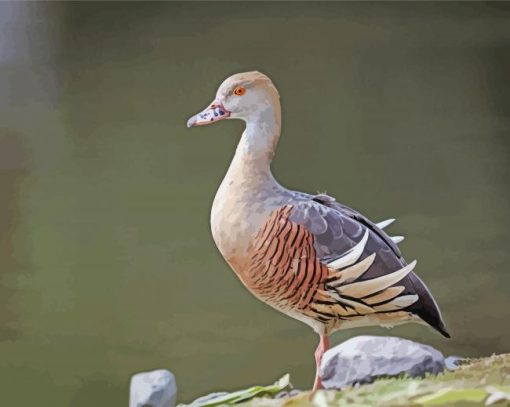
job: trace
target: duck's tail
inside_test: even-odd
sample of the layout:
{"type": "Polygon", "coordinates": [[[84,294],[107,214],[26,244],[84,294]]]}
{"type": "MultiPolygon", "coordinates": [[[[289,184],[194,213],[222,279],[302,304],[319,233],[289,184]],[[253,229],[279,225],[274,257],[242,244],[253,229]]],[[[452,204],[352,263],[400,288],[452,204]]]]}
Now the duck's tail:
{"type": "Polygon", "coordinates": [[[424,321],[440,333],[447,338],[451,338],[441,314],[439,307],[426,286],[420,278],[416,274],[412,273],[409,276],[415,289],[415,292],[419,295],[419,300],[408,308],[412,312],[418,316],[424,321]]]}

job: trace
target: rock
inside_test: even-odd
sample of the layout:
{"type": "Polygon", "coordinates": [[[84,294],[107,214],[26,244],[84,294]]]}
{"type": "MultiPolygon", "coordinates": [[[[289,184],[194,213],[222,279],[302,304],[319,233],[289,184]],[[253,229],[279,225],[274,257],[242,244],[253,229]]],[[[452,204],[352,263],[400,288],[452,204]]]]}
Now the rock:
{"type": "Polygon", "coordinates": [[[284,390],[278,393],[273,397],[277,399],[282,398],[293,397],[301,393],[302,391],[298,389],[293,389],[289,391],[284,390]]]}
{"type": "Polygon", "coordinates": [[[282,391],[278,393],[273,397],[276,399],[286,398],[289,397],[289,393],[286,391],[282,391]]]}
{"type": "Polygon", "coordinates": [[[445,366],[448,370],[452,371],[458,369],[459,367],[466,359],[461,357],[455,356],[450,356],[445,358],[444,363],[445,361],[445,366]]]}
{"type": "Polygon", "coordinates": [[[406,374],[412,377],[422,377],[427,373],[437,374],[443,371],[445,366],[443,355],[432,347],[401,338],[393,337],[359,336],[350,339],[343,343],[327,351],[323,357],[320,372],[323,385],[326,389],[340,389],[351,385],[369,383],[379,377],[388,377],[406,374]]]}
{"type": "Polygon", "coordinates": [[[176,399],[177,389],[174,375],[168,370],[161,369],[152,371],[139,373],[132,376],[130,387],[130,398],[129,407],[174,407],[176,403],[176,399]]]}

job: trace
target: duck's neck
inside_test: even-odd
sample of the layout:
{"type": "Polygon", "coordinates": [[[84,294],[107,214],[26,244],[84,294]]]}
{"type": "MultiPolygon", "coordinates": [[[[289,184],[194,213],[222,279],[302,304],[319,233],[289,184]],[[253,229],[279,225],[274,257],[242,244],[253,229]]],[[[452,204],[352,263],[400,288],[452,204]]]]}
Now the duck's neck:
{"type": "Polygon", "coordinates": [[[245,119],[246,123],[246,128],[237,147],[235,155],[228,172],[243,177],[254,177],[253,181],[259,181],[263,183],[264,179],[274,181],[270,168],[271,163],[274,156],[280,135],[281,125],[281,112],[279,104],[268,104],[266,108],[253,114],[245,119]]]}
{"type": "Polygon", "coordinates": [[[219,249],[244,282],[243,260],[253,236],[272,210],[273,201],[280,187],[271,172],[270,165],[275,153],[276,146],[280,135],[280,110],[278,105],[278,109],[270,108],[263,112],[246,119],[246,126],[226,175],[216,194],[211,211],[211,226],[214,239],[219,249]]]}

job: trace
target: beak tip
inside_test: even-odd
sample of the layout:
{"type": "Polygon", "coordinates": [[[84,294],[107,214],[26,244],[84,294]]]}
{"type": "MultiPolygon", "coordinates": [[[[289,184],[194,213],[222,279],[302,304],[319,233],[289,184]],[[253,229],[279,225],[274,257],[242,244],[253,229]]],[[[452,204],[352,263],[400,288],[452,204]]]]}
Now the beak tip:
{"type": "Polygon", "coordinates": [[[195,126],[202,126],[210,124],[227,118],[230,116],[230,112],[226,110],[221,102],[215,101],[205,109],[201,112],[193,116],[188,120],[186,124],[188,129],[195,126]]]}

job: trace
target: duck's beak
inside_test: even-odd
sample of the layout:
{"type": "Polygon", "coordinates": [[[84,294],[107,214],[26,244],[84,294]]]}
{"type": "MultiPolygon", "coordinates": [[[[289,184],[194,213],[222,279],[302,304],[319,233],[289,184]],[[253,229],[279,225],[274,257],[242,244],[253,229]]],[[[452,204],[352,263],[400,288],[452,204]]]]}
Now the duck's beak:
{"type": "Polygon", "coordinates": [[[190,118],[187,123],[187,127],[198,126],[210,124],[227,118],[230,116],[230,112],[226,110],[220,102],[214,101],[205,109],[201,112],[190,118]]]}

